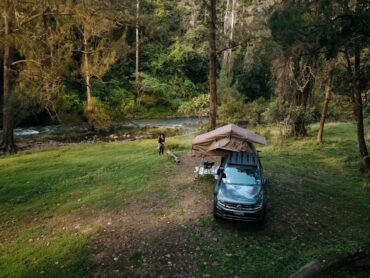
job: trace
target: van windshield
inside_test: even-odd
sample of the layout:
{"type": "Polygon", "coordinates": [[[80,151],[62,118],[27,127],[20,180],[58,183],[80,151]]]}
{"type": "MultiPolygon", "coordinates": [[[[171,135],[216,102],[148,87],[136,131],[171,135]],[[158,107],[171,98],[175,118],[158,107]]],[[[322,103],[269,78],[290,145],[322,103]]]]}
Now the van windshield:
{"type": "Polygon", "coordinates": [[[250,185],[259,185],[261,184],[261,180],[259,171],[257,168],[253,168],[231,167],[226,167],[224,171],[226,177],[223,178],[223,182],[229,184],[250,185]]]}

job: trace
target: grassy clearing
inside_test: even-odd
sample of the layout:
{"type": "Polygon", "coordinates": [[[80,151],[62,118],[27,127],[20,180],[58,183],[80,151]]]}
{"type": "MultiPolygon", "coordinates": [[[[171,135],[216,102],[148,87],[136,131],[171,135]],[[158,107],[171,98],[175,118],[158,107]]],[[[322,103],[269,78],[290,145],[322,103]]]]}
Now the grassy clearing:
{"type": "MultiPolygon", "coordinates": [[[[367,212],[370,207],[370,195],[368,189],[369,177],[359,174],[359,159],[355,148],[354,127],[350,124],[330,124],[326,130],[326,144],[318,146],[313,138],[297,140],[289,139],[278,145],[270,145],[260,150],[265,170],[272,183],[267,188],[269,205],[267,221],[264,227],[225,223],[215,223],[212,219],[204,220],[203,226],[211,234],[210,238],[221,240],[218,244],[212,244],[212,241],[203,241],[201,237],[193,236],[194,244],[201,244],[203,252],[199,253],[198,260],[206,263],[202,271],[212,276],[237,275],[249,275],[253,277],[288,277],[301,266],[314,258],[329,254],[341,253],[370,248],[370,216],[367,212]],[[207,260],[211,255],[212,261],[207,260]]],[[[332,274],[337,277],[368,277],[369,273],[342,273],[332,274]]],[[[317,126],[312,126],[311,135],[316,135],[317,126]]]]}
{"type": "Polygon", "coordinates": [[[169,184],[169,180],[158,179],[154,182],[147,183],[151,177],[170,170],[172,165],[165,157],[157,158],[153,140],[152,141],[134,142],[98,144],[92,146],[78,145],[32,153],[0,158],[0,178],[1,182],[0,193],[0,217],[1,221],[0,246],[0,273],[6,276],[16,276],[31,275],[38,276],[40,272],[47,271],[52,276],[53,268],[60,268],[59,262],[64,264],[63,268],[67,274],[78,269],[81,273],[81,265],[88,265],[88,260],[82,264],[83,256],[78,253],[84,252],[83,247],[89,236],[98,230],[83,232],[53,226],[50,222],[54,219],[68,219],[71,215],[80,217],[82,223],[84,217],[92,217],[96,212],[101,213],[105,210],[110,211],[127,206],[134,200],[144,199],[150,194],[163,195],[169,184]],[[50,270],[50,260],[52,265],[50,270]]]}
{"type": "MultiPolygon", "coordinates": [[[[370,248],[370,202],[369,177],[359,173],[359,160],[356,148],[354,125],[347,123],[327,125],[324,145],[318,147],[313,138],[278,140],[274,129],[265,128],[258,131],[269,136],[270,145],[260,149],[265,171],[272,183],[266,187],[269,202],[267,220],[263,226],[225,221],[215,222],[211,214],[211,206],[213,179],[192,180],[192,163],[181,166],[173,164],[167,157],[157,157],[155,140],[77,145],[0,157],[0,277],[38,277],[42,274],[47,277],[83,277],[95,275],[110,277],[150,275],[154,274],[172,276],[177,274],[218,277],[234,275],[253,277],[287,277],[303,264],[314,258],[324,255],[370,248]]],[[[186,152],[190,144],[191,136],[168,138],[168,144],[175,148],[177,152],[186,152]]],[[[335,277],[368,277],[369,273],[358,273],[342,272],[331,274],[335,277]]],[[[318,128],[315,124],[310,132],[313,136],[318,128]]]]}

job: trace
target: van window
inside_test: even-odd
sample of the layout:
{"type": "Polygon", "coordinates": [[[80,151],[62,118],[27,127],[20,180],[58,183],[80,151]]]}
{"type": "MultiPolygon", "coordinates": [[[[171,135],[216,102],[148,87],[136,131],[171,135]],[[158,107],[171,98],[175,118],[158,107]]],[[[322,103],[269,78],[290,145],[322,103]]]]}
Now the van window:
{"type": "Polygon", "coordinates": [[[226,177],[222,179],[224,183],[232,184],[251,185],[259,185],[261,184],[261,180],[259,170],[256,168],[234,167],[227,167],[224,171],[226,177]]]}

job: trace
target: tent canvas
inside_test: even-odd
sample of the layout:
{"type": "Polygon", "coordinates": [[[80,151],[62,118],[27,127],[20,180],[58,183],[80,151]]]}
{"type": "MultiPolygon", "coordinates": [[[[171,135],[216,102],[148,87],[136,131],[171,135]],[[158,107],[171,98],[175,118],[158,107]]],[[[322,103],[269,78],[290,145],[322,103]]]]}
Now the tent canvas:
{"type": "Polygon", "coordinates": [[[225,126],[218,128],[210,132],[199,135],[194,139],[192,143],[192,147],[193,153],[201,155],[214,156],[223,156],[232,151],[238,152],[242,151],[251,152],[256,152],[255,148],[253,144],[254,143],[266,145],[267,143],[265,138],[248,130],[241,128],[233,124],[230,124],[225,126]]]}

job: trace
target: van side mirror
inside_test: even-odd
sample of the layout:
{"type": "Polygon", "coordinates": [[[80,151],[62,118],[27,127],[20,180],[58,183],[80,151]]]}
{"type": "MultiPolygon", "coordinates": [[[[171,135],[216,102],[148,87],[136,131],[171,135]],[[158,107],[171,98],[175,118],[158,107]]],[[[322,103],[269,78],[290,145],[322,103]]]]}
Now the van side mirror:
{"type": "Polygon", "coordinates": [[[267,178],[263,178],[262,181],[262,185],[268,185],[269,184],[269,180],[267,178]]]}

